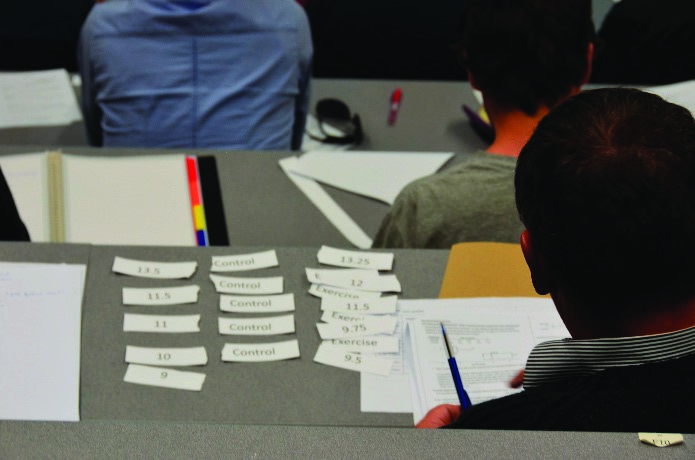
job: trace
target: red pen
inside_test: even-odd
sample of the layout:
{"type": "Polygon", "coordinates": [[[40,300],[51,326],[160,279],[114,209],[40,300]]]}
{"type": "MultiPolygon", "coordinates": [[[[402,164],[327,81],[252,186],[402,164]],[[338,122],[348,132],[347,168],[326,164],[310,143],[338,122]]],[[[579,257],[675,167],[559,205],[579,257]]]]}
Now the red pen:
{"type": "Polygon", "coordinates": [[[397,116],[401,103],[402,96],[402,92],[401,88],[396,88],[391,94],[389,115],[387,121],[389,125],[395,124],[397,116]]]}

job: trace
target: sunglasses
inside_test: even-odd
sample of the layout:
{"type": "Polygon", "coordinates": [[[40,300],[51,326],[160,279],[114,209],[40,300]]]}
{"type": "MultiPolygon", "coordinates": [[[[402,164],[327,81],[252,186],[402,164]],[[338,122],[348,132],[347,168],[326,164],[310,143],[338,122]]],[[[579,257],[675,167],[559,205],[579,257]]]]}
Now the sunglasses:
{"type": "Polygon", "coordinates": [[[353,144],[357,145],[361,143],[363,139],[363,132],[360,117],[356,114],[352,115],[350,109],[343,101],[336,99],[329,98],[320,100],[316,105],[316,115],[318,122],[319,128],[324,137],[320,137],[309,134],[311,138],[324,143],[335,144],[353,144]]]}

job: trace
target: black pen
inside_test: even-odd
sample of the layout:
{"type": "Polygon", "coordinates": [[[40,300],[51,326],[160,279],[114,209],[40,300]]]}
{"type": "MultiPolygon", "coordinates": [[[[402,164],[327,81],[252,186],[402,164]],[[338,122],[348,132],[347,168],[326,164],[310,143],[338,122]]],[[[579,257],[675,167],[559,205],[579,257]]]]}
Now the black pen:
{"type": "Polygon", "coordinates": [[[473,405],[463,385],[457,365],[455,358],[452,354],[451,348],[443,323],[440,323],[448,356],[448,361],[461,407],[462,410],[467,409],[473,405]]]}

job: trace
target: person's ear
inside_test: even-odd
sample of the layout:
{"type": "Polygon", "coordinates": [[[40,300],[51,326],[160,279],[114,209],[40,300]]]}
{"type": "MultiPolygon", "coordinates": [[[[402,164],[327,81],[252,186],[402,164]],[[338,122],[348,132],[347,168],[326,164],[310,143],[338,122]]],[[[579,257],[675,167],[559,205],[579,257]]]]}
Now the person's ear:
{"type": "Polygon", "coordinates": [[[551,292],[552,288],[552,277],[550,272],[543,257],[533,246],[531,237],[528,230],[524,230],[520,237],[520,243],[523,254],[531,273],[532,282],[537,293],[541,295],[545,295],[551,292]]]}
{"type": "Polygon", "coordinates": [[[583,86],[588,83],[591,75],[593,58],[594,56],[594,43],[589,43],[587,51],[587,62],[585,74],[581,84],[583,86]]]}

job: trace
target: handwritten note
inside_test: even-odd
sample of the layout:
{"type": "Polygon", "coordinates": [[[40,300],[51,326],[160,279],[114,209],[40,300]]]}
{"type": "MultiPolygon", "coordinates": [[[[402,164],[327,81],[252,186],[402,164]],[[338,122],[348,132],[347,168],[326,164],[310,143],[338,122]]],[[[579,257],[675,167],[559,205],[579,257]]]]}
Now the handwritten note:
{"type": "Polygon", "coordinates": [[[288,341],[269,343],[244,344],[238,343],[226,343],[223,348],[222,353],[222,361],[229,362],[260,362],[286,360],[301,357],[297,339],[288,341]]]}
{"type": "Polygon", "coordinates": [[[154,348],[131,346],[126,346],[125,361],[129,363],[158,366],[187,366],[206,365],[208,361],[208,357],[205,347],[175,348],[154,348]]]}
{"type": "Polygon", "coordinates": [[[283,294],[266,296],[239,296],[220,294],[220,309],[225,312],[244,313],[254,313],[267,312],[269,313],[295,311],[294,293],[283,294]]]}
{"type": "Polygon", "coordinates": [[[124,305],[137,305],[141,306],[152,305],[175,305],[182,304],[197,303],[200,286],[196,285],[190,285],[188,286],[157,288],[132,288],[124,287],[122,291],[122,300],[124,305]]]}
{"type": "Polygon", "coordinates": [[[219,318],[218,323],[219,333],[225,335],[275,335],[293,333],[295,332],[295,327],[294,314],[274,317],[245,319],[233,318],[219,318]]]}
{"type": "Polygon", "coordinates": [[[217,292],[228,294],[247,294],[252,295],[275,294],[279,294],[283,292],[283,277],[277,277],[250,278],[242,277],[228,277],[210,274],[210,278],[214,284],[217,292]]]}
{"type": "Polygon", "coordinates": [[[159,367],[153,367],[136,364],[129,364],[124,377],[124,381],[129,383],[193,391],[201,391],[206,375],[202,373],[177,370],[159,367]]]}
{"type": "Polygon", "coordinates": [[[211,271],[216,272],[223,272],[246,271],[279,266],[277,255],[275,250],[270,250],[256,253],[227,256],[212,256],[212,262],[211,271]]]}
{"type": "Polygon", "coordinates": [[[186,333],[199,332],[200,315],[153,315],[124,313],[123,332],[145,332],[168,333],[186,333]]]}
{"type": "Polygon", "coordinates": [[[191,277],[196,270],[197,266],[197,262],[163,262],[143,261],[123,258],[116,255],[112,268],[113,272],[136,277],[162,279],[186,279],[191,277]]]}
{"type": "Polygon", "coordinates": [[[383,270],[391,270],[393,265],[394,253],[387,253],[345,250],[339,249],[326,246],[322,246],[317,255],[319,263],[341,267],[370,269],[383,270]]]}

